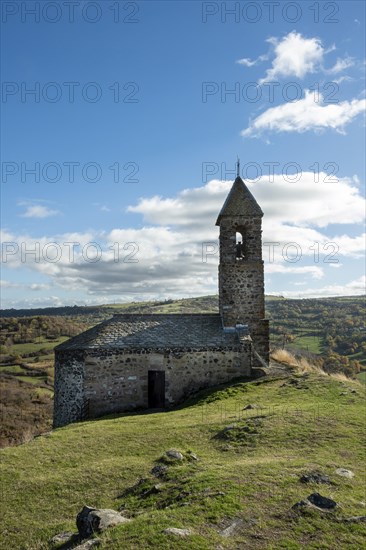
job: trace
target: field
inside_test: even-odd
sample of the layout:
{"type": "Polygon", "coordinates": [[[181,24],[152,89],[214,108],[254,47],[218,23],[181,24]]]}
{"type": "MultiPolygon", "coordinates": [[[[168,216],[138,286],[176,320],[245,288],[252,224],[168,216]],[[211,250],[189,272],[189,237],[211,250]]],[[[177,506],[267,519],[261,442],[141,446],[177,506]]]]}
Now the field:
{"type": "Polygon", "coordinates": [[[288,349],[294,349],[298,348],[306,351],[316,355],[320,355],[323,351],[322,338],[316,335],[309,335],[304,331],[299,333],[299,334],[296,338],[295,345],[288,344],[288,349]]]}
{"type": "Polygon", "coordinates": [[[53,350],[55,346],[63,342],[69,338],[66,336],[61,337],[54,340],[50,341],[44,338],[36,338],[34,342],[17,344],[13,344],[12,349],[12,353],[25,357],[29,356],[30,353],[36,352],[43,349],[49,350],[53,350]]]}

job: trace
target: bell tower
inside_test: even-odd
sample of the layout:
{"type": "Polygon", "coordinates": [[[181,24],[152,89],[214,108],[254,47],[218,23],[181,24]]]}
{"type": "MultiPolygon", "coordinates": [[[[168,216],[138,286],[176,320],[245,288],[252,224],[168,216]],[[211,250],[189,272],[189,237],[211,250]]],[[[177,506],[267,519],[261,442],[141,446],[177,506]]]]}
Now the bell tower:
{"type": "Polygon", "coordinates": [[[220,228],[219,244],[220,248],[219,275],[219,309],[224,328],[235,327],[239,324],[248,325],[254,348],[264,361],[268,363],[269,359],[269,327],[268,322],[265,318],[264,287],[264,270],[262,256],[262,222],[263,212],[253,196],[239,175],[239,162],[238,164],[238,174],[220,212],[216,223],[220,228]]]}

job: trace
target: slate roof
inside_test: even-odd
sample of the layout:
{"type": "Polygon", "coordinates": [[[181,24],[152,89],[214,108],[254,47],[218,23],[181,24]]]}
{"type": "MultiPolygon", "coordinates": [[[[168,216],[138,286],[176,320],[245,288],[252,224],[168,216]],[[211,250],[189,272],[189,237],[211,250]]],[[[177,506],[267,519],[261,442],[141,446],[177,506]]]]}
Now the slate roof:
{"type": "Polygon", "coordinates": [[[237,347],[243,340],[243,335],[236,332],[226,333],[222,327],[220,314],[116,314],[114,317],[72,338],[56,347],[55,351],[98,349],[142,349],[146,348],[153,349],[192,349],[227,348],[237,347]]]}
{"type": "Polygon", "coordinates": [[[262,217],[263,213],[260,207],[242,179],[238,176],[235,180],[216,221],[216,225],[219,225],[222,217],[240,216],[249,217],[257,216],[262,217]]]}

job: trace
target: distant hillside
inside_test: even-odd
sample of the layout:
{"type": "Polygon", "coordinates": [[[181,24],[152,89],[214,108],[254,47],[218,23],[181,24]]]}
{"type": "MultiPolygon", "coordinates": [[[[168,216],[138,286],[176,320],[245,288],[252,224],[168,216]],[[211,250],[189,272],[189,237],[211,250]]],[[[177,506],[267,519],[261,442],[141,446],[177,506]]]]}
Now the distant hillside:
{"type": "Polygon", "coordinates": [[[364,547],[364,482],[365,468],[363,442],[365,402],[363,388],[359,383],[311,373],[298,374],[294,372],[248,383],[242,382],[201,394],[181,408],[167,413],[122,415],[71,425],[40,437],[23,446],[3,449],[1,465],[3,510],[0,549],[46,550],[50,548],[48,541],[56,534],[67,531],[76,532],[75,517],[84,505],[120,510],[133,521],[109,530],[98,536],[101,550],[142,549],[177,550],[248,549],[253,550],[278,549],[309,550],[360,549],[364,547]],[[315,493],[335,501],[336,507],[330,511],[298,503],[315,493]],[[175,462],[161,457],[172,447],[182,452],[185,459],[175,462]],[[183,538],[163,533],[169,527],[190,529],[190,534],[183,538]],[[167,470],[158,478],[151,473],[152,467],[167,464],[167,470]],[[315,473],[315,480],[303,483],[300,478],[315,473]],[[349,470],[349,477],[341,477],[339,468],[349,470]],[[315,482],[322,475],[323,483],[315,482]]]}
{"type": "MultiPolygon", "coordinates": [[[[350,375],[366,367],[366,345],[365,341],[366,331],[366,305],[364,296],[309,299],[290,299],[268,296],[266,300],[266,314],[270,321],[271,343],[274,347],[287,347],[291,350],[315,356],[327,356],[329,370],[341,368],[350,375]],[[345,358],[342,363],[341,357],[345,358]]],[[[1,310],[0,316],[17,320],[21,317],[66,317],[64,332],[58,336],[70,336],[75,333],[75,324],[81,327],[79,332],[87,326],[92,326],[116,313],[209,313],[218,311],[218,296],[205,296],[201,297],[172,300],[106,305],[89,307],[79,306],[30,310],[1,310]],[[72,333],[66,325],[73,326],[72,333]]],[[[7,323],[4,319],[0,342],[3,346],[10,336],[7,323]]],[[[13,348],[12,352],[22,352],[13,348]]],[[[43,336],[42,332],[37,336],[43,336]]]]}
{"type": "Polygon", "coordinates": [[[105,317],[111,314],[120,312],[139,313],[193,313],[218,311],[218,295],[200,297],[177,300],[168,299],[162,301],[134,302],[122,304],[108,304],[97,306],[76,306],[54,307],[31,309],[4,309],[0,310],[0,317],[30,317],[42,315],[43,316],[67,316],[71,317],[78,316],[98,317],[101,316],[105,317]]]}

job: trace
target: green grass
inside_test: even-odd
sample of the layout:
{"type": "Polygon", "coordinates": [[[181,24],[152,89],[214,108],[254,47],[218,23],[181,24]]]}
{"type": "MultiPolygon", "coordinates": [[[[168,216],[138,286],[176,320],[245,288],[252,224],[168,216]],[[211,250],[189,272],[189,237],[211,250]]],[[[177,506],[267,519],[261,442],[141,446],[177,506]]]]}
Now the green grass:
{"type": "Polygon", "coordinates": [[[365,385],[366,383],[366,370],[364,370],[360,372],[357,376],[358,380],[364,383],[365,385]]]}
{"type": "MultiPolygon", "coordinates": [[[[293,346],[303,349],[315,354],[319,354],[322,352],[322,348],[321,344],[322,340],[317,336],[300,336],[295,339],[293,346]]],[[[290,344],[288,347],[291,348],[290,344]]]]}
{"type": "Polygon", "coordinates": [[[17,376],[18,381],[19,380],[21,380],[24,382],[30,383],[34,385],[40,385],[40,384],[45,382],[46,381],[46,377],[38,376],[17,376]]]}
{"type": "Polygon", "coordinates": [[[344,518],[364,514],[364,468],[362,438],[365,404],[362,386],[356,382],[336,380],[330,377],[313,374],[238,384],[203,394],[179,409],[167,413],[123,415],[71,425],[19,447],[2,450],[3,509],[1,549],[43,550],[49,547],[47,541],[55,534],[65,530],[75,531],[75,516],[84,504],[117,509],[123,505],[134,519],[131,523],[110,530],[101,536],[103,549],[211,549],[215,548],[282,549],[355,549],[363,547],[363,528],[361,524],[345,523],[344,518]],[[324,513],[314,510],[302,514],[291,511],[292,505],[316,491],[340,503],[334,512],[324,513]],[[173,447],[180,449],[186,457],[182,464],[169,466],[167,477],[159,481],[149,473],[166,450],[173,447]],[[305,485],[299,482],[299,475],[317,468],[331,477],[332,485],[305,485]],[[218,531],[232,518],[241,518],[244,524],[231,537],[223,538],[218,531]],[[189,527],[195,534],[184,539],[169,537],[161,532],[168,527],[189,527]],[[356,475],[351,480],[337,476],[334,470],[339,467],[350,468],[356,475]],[[143,496],[155,483],[161,483],[159,493],[143,496]],[[196,453],[200,461],[189,460],[188,450],[196,453]],[[249,402],[262,408],[242,410],[249,402]],[[142,485],[130,490],[140,478],[146,478],[142,485]],[[223,428],[233,424],[233,430],[223,432],[223,428]]]}
{"type": "Polygon", "coordinates": [[[116,304],[104,304],[100,306],[101,308],[122,309],[128,309],[132,307],[137,307],[151,305],[151,302],[146,302],[140,301],[142,302],[132,302],[116,304]]]}
{"type": "Polygon", "coordinates": [[[0,365],[0,374],[10,374],[25,373],[28,371],[19,365],[0,365]]]}
{"type": "Polygon", "coordinates": [[[44,395],[52,397],[54,393],[52,389],[45,388],[41,387],[40,387],[35,390],[35,395],[39,397],[44,395]]]}
{"type": "Polygon", "coordinates": [[[53,349],[57,345],[67,340],[69,338],[65,336],[52,341],[37,338],[36,342],[27,343],[19,344],[14,344],[11,349],[13,354],[16,355],[26,356],[30,353],[38,351],[41,349],[53,349]]]}
{"type": "Polygon", "coordinates": [[[46,361],[50,363],[53,363],[54,359],[54,355],[53,354],[49,354],[47,355],[43,355],[39,356],[36,358],[31,358],[27,359],[27,364],[30,363],[35,363],[35,367],[37,368],[36,362],[37,363],[46,361]]]}

